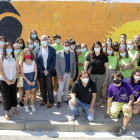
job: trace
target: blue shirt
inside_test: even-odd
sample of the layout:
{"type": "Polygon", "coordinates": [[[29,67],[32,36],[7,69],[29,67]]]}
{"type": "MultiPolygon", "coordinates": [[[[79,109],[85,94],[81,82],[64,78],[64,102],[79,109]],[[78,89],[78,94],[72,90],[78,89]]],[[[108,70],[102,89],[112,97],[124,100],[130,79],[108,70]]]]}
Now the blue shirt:
{"type": "Polygon", "coordinates": [[[65,72],[66,71],[70,71],[70,50],[68,54],[64,51],[65,60],[66,66],[65,72]]]}

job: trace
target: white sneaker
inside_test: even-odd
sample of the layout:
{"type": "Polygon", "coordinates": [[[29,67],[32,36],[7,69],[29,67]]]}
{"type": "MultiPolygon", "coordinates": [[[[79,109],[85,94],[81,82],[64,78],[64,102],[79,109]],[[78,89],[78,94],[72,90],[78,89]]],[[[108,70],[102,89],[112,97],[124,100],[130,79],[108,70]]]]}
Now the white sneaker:
{"type": "Polygon", "coordinates": [[[25,108],[25,112],[29,112],[28,105],[23,108],[25,108]]]}
{"type": "Polygon", "coordinates": [[[53,94],[55,98],[57,93],[57,92],[54,92],[53,94]]]}
{"type": "Polygon", "coordinates": [[[31,105],[32,111],[35,112],[36,110],[34,106],[35,105],[31,105]]]}

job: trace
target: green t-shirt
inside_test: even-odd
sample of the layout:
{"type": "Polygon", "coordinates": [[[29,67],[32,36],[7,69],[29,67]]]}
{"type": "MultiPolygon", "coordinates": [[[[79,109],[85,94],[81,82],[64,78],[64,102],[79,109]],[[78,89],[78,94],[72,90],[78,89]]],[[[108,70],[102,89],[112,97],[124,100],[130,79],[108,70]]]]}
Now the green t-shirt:
{"type": "MultiPolygon", "coordinates": [[[[128,53],[130,58],[132,59],[137,51],[139,53],[137,50],[134,50],[130,51],[129,49],[128,53]]],[[[135,63],[135,69],[137,69],[137,64],[138,60],[136,60],[135,63]]]]}
{"type": "Polygon", "coordinates": [[[88,51],[84,52],[82,52],[82,54],[78,56],[78,63],[82,63],[84,65],[82,67],[78,66],[78,70],[80,73],[83,69],[84,71],[84,68],[85,58],[90,51],[89,49],[88,51]]]}
{"type": "Polygon", "coordinates": [[[57,52],[63,49],[62,44],[63,43],[59,44],[59,45],[55,43],[55,44],[52,45],[52,47],[56,49],[56,53],[57,52]]]}
{"type": "Polygon", "coordinates": [[[108,56],[109,63],[108,64],[108,69],[116,69],[118,59],[116,55],[112,56],[108,56]]]}
{"type": "MultiPolygon", "coordinates": [[[[124,78],[130,78],[132,70],[129,70],[121,71],[122,67],[121,66],[120,71],[122,74],[124,78]]],[[[124,64],[128,64],[131,60],[130,56],[129,58],[121,58],[119,61],[119,65],[124,64]]]]}

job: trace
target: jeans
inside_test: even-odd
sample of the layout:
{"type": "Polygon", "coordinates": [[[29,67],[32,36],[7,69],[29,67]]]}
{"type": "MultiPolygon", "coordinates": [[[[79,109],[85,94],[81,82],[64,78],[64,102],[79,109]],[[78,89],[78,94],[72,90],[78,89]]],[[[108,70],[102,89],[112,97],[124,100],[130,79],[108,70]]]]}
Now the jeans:
{"type": "MultiPolygon", "coordinates": [[[[94,117],[94,115],[89,112],[91,111],[87,112],[90,107],[90,104],[87,104],[82,102],[77,98],[76,97],[77,105],[72,106],[71,103],[71,99],[69,102],[69,106],[71,110],[74,115],[79,115],[79,112],[78,107],[82,107],[83,111],[84,110],[86,117],[87,120],[89,121],[93,121],[94,117]]],[[[94,110],[94,107],[93,108],[94,110]]]]}

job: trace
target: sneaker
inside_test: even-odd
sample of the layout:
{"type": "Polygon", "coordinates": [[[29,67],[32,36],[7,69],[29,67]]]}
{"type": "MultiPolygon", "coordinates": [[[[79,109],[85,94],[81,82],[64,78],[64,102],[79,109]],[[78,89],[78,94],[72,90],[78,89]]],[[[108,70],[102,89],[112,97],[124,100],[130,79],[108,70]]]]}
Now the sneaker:
{"type": "Polygon", "coordinates": [[[19,106],[22,107],[25,105],[21,102],[19,102],[19,106]]]}
{"type": "Polygon", "coordinates": [[[68,104],[68,101],[63,101],[67,104],[68,104]]]}
{"type": "Polygon", "coordinates": [[[55,98],[57,94],[57,92],[54,92],[53,95],[55,98]]]}
{"type": "Polygon", "coordinates": [[[74,115],[71,117],[71,121],[72,121],[76,120],[79,116],[80,115],[74,115]]]}
{"type": "Polygon", "coordinates": [[[35,105],[31,105],[32,111],[35,112],[36,110],[34,106],[35,105]]]}
{"type": "Polygon", "coordinates": [[[25,112],[29,112],[28,105],[23,108],[25,108],[25,112]]]}
{"type": "Polygon", "coordinates": [[[59,102],[57,102],[57,106],[55,107],[60,108],[61,108],[61,103],[59,102]]]}
{"type": "Polygon", "coordinates": [[[126,133],[126,130],[123,130],[121,127],[118,131],[114,132],[116,136],[121,136],[126,133]]]}

